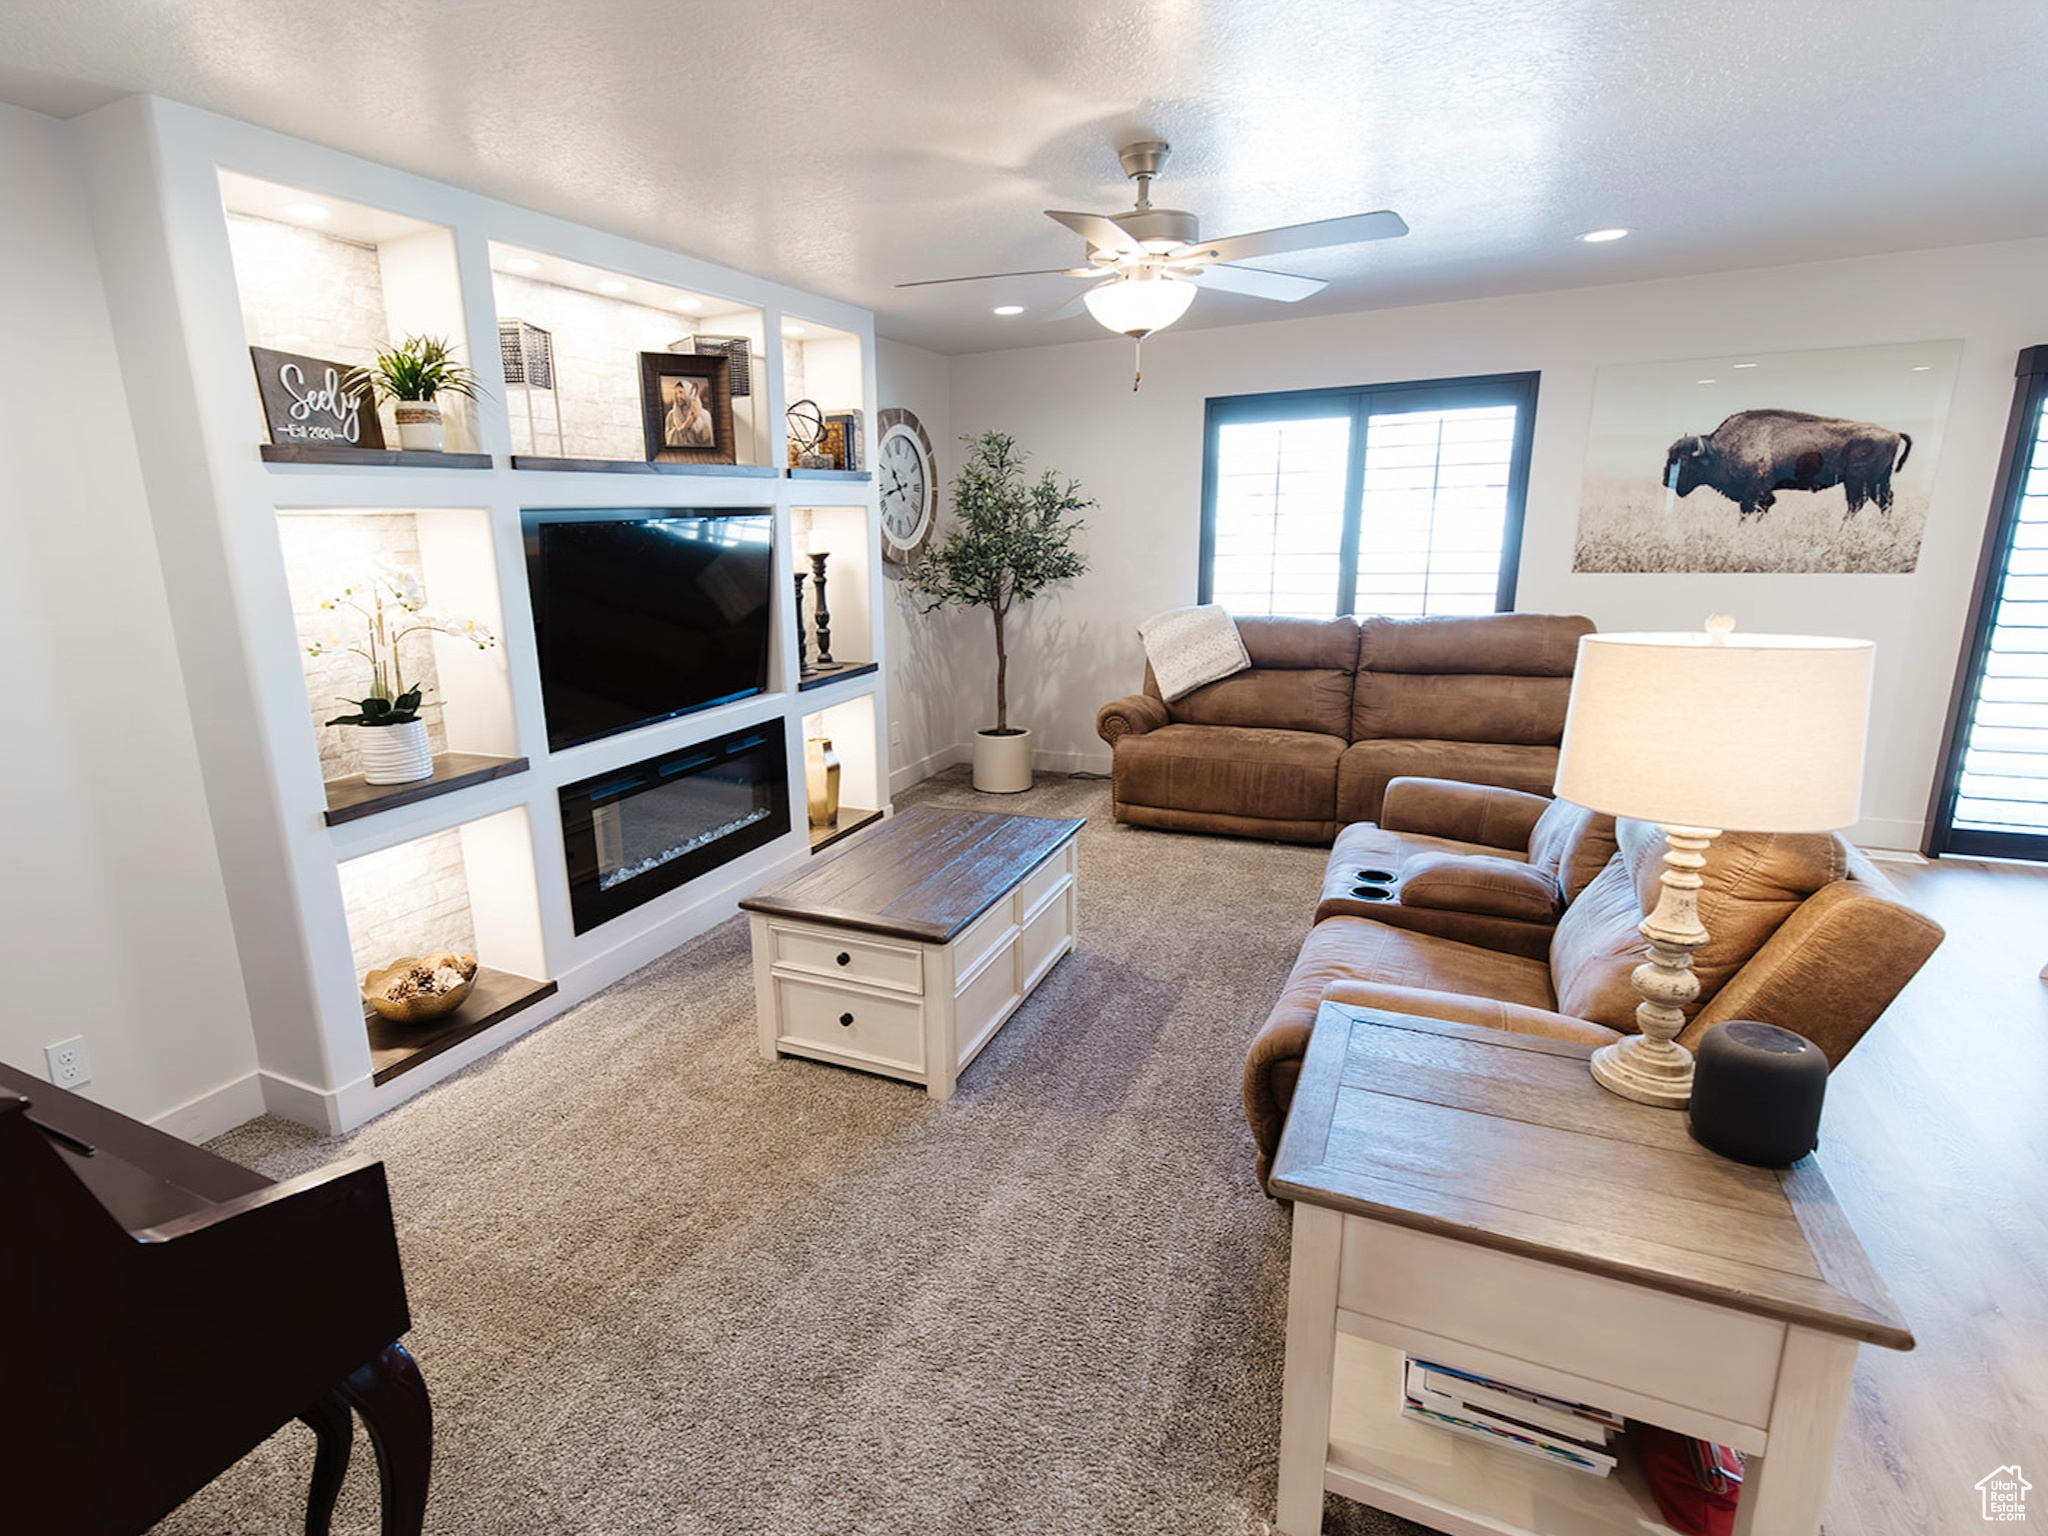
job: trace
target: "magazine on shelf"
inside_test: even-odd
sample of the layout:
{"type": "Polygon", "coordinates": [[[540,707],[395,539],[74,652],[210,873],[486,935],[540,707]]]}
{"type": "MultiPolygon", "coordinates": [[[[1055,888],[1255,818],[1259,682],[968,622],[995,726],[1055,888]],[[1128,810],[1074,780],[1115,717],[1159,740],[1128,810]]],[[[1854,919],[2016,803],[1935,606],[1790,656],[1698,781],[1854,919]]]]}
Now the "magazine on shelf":
{"type": "Polygon", "coordinates": [[[1604,1410],[1571,1403],[1509,1384],[1461,1372],[1426,1361],[1409,1358],[1408,1382],[1411,1393],[1422,1390],[1461,1402],[1473,1408],[1498,1413],[1541,1429],[1597,1445],[1606,1443],[1624,1424],[1621,1417],[1604,1410]]]}
{"type": "Polygon", "coordinates": [[[1402,1416],[1557,1465],[1604,1478],[1616,1466],[1616,1457],[1566,1440],[1482,1422],[1483,1416],[1440,1409],[1406,1396],[1401,1410],[1402,1416]]]}

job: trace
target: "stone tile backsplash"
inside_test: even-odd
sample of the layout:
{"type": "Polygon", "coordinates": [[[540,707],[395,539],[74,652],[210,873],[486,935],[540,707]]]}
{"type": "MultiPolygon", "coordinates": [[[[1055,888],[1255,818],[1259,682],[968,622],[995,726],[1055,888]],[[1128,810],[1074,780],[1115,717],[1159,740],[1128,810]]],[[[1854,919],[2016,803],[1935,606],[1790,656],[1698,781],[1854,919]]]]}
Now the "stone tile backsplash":
{"type": "Polygon", "coordinates": [[[340,876],[358,983],[369,970],[383,967],[400,958],[447,950],[474,954],[476,943],[460,829],[453,829],[342,863],[340,876]]]}

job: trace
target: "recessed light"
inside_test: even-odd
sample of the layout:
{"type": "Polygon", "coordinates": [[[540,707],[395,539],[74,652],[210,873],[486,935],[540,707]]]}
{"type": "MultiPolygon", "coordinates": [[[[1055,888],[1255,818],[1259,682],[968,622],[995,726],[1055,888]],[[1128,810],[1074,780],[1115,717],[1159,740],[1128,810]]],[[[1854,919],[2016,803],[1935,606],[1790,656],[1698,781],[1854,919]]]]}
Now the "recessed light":
{"type": "Polygon", "coordinates": [[[1734,369],[1752,369],[1759,365],[1754,362],[1740,362],[1732,365],[1734,369]]]}
{"type": "Polygon", "coordinates": [[[630,286],[627,282],[617,279],[606,279],[600,281],[597,286],[601,292],[609,294],[622,294],[628,291],[630,286]]]}
{"type": "Polygon", "coordinates": [[[538,271],[540,266],[539,262],[530,258],[514,257],[506,259],[503,263],[503,269],[514,274],[526,274],[538,271]]]}
{"type": "Polygon", "coordinates": [[[1929,371],[1932,365],[1913,365],[1910,371],[1929,371]]]}
{"type": "Polygon", "coordinates": [[[1711,385],[1717,383],[1717,379],[1713,378],[1704,378],[1696,380],[1697,385],[1711,385]]]}
{"type": "Polygon", "coordinates": [[[679,310],[694,311],[702,308],[702,300],[692,297],[680,297],[673,300],[673,306],[679,310]]]}
{"type": "Polygon", "coordinates": [[[807,334],[806,328],[800,324],[785,322],[782,328],[785,335],[792,336],[803,336],[807,334]]]}
{"type": "Polygon", "coordinates": [[[1623,228],[1605,228],[1585,233],[1578,237],[1582,243],[1605,243],[1626,237],[1631,232],[1623,228]]]}
{"type": "Polygon", "coordinates": [[[330,218],[330,209],[323,205],[315,203],[301,201],[286,204],[284,210],[287,216],[297,220],[308,222],[320,222],[330,218]]]}
{"type": "Polygon", "coordinates": [[[993,314],[1000,316],[1014,316],[1024,312],[1024,306],[1015,304],[1007,304],[994,307],[993,314]]]}

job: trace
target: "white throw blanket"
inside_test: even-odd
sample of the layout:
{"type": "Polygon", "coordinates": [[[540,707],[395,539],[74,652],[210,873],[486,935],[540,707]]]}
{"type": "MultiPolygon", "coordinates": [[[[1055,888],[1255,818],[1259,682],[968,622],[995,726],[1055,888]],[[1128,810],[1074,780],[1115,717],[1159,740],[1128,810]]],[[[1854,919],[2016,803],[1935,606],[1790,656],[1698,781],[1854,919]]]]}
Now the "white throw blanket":
{"type": "Polygon", "coordinates": [[[1171,702],[1202,686],[1250,668],[1250,660],[1231,615],[1219,605],[1209,604],[1169,610],[1150,617],[1137,627],[1163,699],[1171,702]]]}

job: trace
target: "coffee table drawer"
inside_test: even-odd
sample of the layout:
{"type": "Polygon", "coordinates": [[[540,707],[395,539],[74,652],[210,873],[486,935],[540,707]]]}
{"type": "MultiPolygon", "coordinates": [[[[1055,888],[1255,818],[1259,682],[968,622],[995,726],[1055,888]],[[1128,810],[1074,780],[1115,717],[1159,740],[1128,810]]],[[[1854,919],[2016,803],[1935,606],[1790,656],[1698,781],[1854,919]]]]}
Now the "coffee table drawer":
{"type": "Polygon", "coordinates": [[[922,1012],[919,1003],[778,976],[774,981],[779,1006],[782,1040],[818,1047],[852,1059],[873,1061],[920,1072],[924,1069],[922,1012]]]}
{"type": "Polygon", "coordinates": [[[1018,916],[1019,921],[1028,919],[1049,893],[1073,873],[1075,852],[1072,842],[1046,858],[1021,884],[1019,889],[1018,916]]]}
{"type": "Polygon", "coordinates": [[[773,928],[775,965],[917,994],[922,990],[923,961],[920,949],[851,936],[777,925],[773,928]]]}

